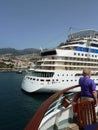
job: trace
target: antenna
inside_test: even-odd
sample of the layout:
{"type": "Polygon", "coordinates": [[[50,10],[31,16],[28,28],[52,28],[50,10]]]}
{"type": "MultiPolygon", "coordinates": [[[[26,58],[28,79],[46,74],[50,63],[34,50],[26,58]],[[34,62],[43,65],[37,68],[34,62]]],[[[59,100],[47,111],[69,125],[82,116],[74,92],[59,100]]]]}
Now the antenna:
{"type": "Polygon", "coordinates": [[[69,34],[69,37],[70,39],[73,38],[72,33],[72,27],[69,27],[69,32],[68,30],[69,34]]]}
{"type": "Polygon", "coordinates": [[[72,27],[69,27],[69,34],[72,35],[72,27]]]}

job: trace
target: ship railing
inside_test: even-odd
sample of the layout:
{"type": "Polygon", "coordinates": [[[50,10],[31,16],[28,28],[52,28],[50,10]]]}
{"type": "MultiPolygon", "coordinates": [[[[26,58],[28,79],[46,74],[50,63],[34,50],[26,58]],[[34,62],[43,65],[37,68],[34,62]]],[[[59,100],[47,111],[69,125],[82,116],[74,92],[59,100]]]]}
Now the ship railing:
{"type": "MultiPolygon", "coordinates": [[[[61,107],[62,102],[64,98],[66,98],[70,96],[73,97],[71,96],[75,93],[69,93],[67,94],[63,94],[56,100],[50,105],[47,111],[44,116],[44,117],[48,115],[50,113],[57,110],[60,106],[61,107]]],[[[70,100],[70,104],[72,102],[71,98],[70,100]]]]}
{"type": "Polygon", "coordinates": [[[63,98],[62,94],[59,98],[50,105],[48,110],[47,111],[44,116],[46,116],[53,111],[55,111],[57,108],[58,110],[58,108],[61,104],[61,102],[63,98]]]}
{"type": "MultiPolygon", "coordinates": [[[[72,91],[76,88],[81,87],[78,85],[74,86],[72,86],[63,90],[60,91],[54,94],[45,101],[40,107],[35,114],[31,120],[27,125],[25,128],[25,130],[38,130],[41,123],[44,117],[51,112],[57,110],[61,105],[62,101],[66,96],[66,98],[72,96],[72,94],[74,94],[72,91]]],[[[72,98],[70,98],[70,103],[72,103],[72,98]]],[[[95,85],[98,86],[98,84],[95,85]]]]}
{"type": "Polygon", "coordinates": [[[80,86],[78,85],[74,86],[73,86],[60,91],[54,94],[45,101],[40,107],[31,120],[27,125],[25,128],[25,130],[38,130],[39,127],[43,118],[44,118],[44,115],[45,117],[47,113],[48,115],[51,110],[55,110],[60,106],[59,102],[58,105],[55,107],[54,108],[54,109],[49,110],[49,107],[53,105],[52,104],[56,102],[57,99],[59,99],[59,101],[62,99],[62,101],[64,97],[62,98],[61,97],[63,96],[61,95],[63,95],[69,91],[74,89],[80,86]],[[60,98],[61,98],[60,100],[59,98],[60,98]],[[48,114],[47,112],[48,110],[48,114]]]}

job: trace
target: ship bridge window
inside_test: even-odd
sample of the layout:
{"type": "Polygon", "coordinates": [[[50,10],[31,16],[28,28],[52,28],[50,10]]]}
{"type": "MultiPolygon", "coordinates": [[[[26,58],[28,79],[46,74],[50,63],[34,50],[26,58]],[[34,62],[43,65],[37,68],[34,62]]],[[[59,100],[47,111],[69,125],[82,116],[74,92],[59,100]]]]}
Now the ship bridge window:
{"type": "Polygon", "coordinates": [[[41,56],[53,55],[56,55],[56,50],[52,50],[50,51],[43,52],[42,51],[41,56]]]}
{"type": "Polygon", "coordinates": [[[53,77],[54,73],[52,72],[33,72],[32,75],[36,77],[53,77]]]}

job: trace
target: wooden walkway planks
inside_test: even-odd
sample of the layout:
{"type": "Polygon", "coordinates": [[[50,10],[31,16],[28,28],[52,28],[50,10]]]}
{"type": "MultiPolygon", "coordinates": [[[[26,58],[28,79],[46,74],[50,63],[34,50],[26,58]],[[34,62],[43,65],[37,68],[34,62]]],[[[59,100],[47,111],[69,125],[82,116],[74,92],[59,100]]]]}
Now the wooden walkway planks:
{"type": "Polygon", "coordinates": [[[72,123],[66,128],[62,130],[79,130],[79,126],[77,124],[73,123],[72,123]]]}

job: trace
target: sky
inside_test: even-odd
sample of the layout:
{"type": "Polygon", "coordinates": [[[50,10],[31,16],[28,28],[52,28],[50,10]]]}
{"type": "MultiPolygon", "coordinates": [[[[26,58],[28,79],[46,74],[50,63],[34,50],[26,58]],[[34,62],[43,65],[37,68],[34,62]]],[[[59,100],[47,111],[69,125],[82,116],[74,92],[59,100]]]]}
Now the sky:
{"type": "Polygon", "coordinates": [[[52,48],[67,40],[67,37],[70,33],[69,29],[72,28],[72,32],[76,32],[81,30],[90,29],[98,30],[98,0],[0,0],[0,48],[13,48],[17,49],[34,48],[38,49],[42,48],[52,48]]]}

